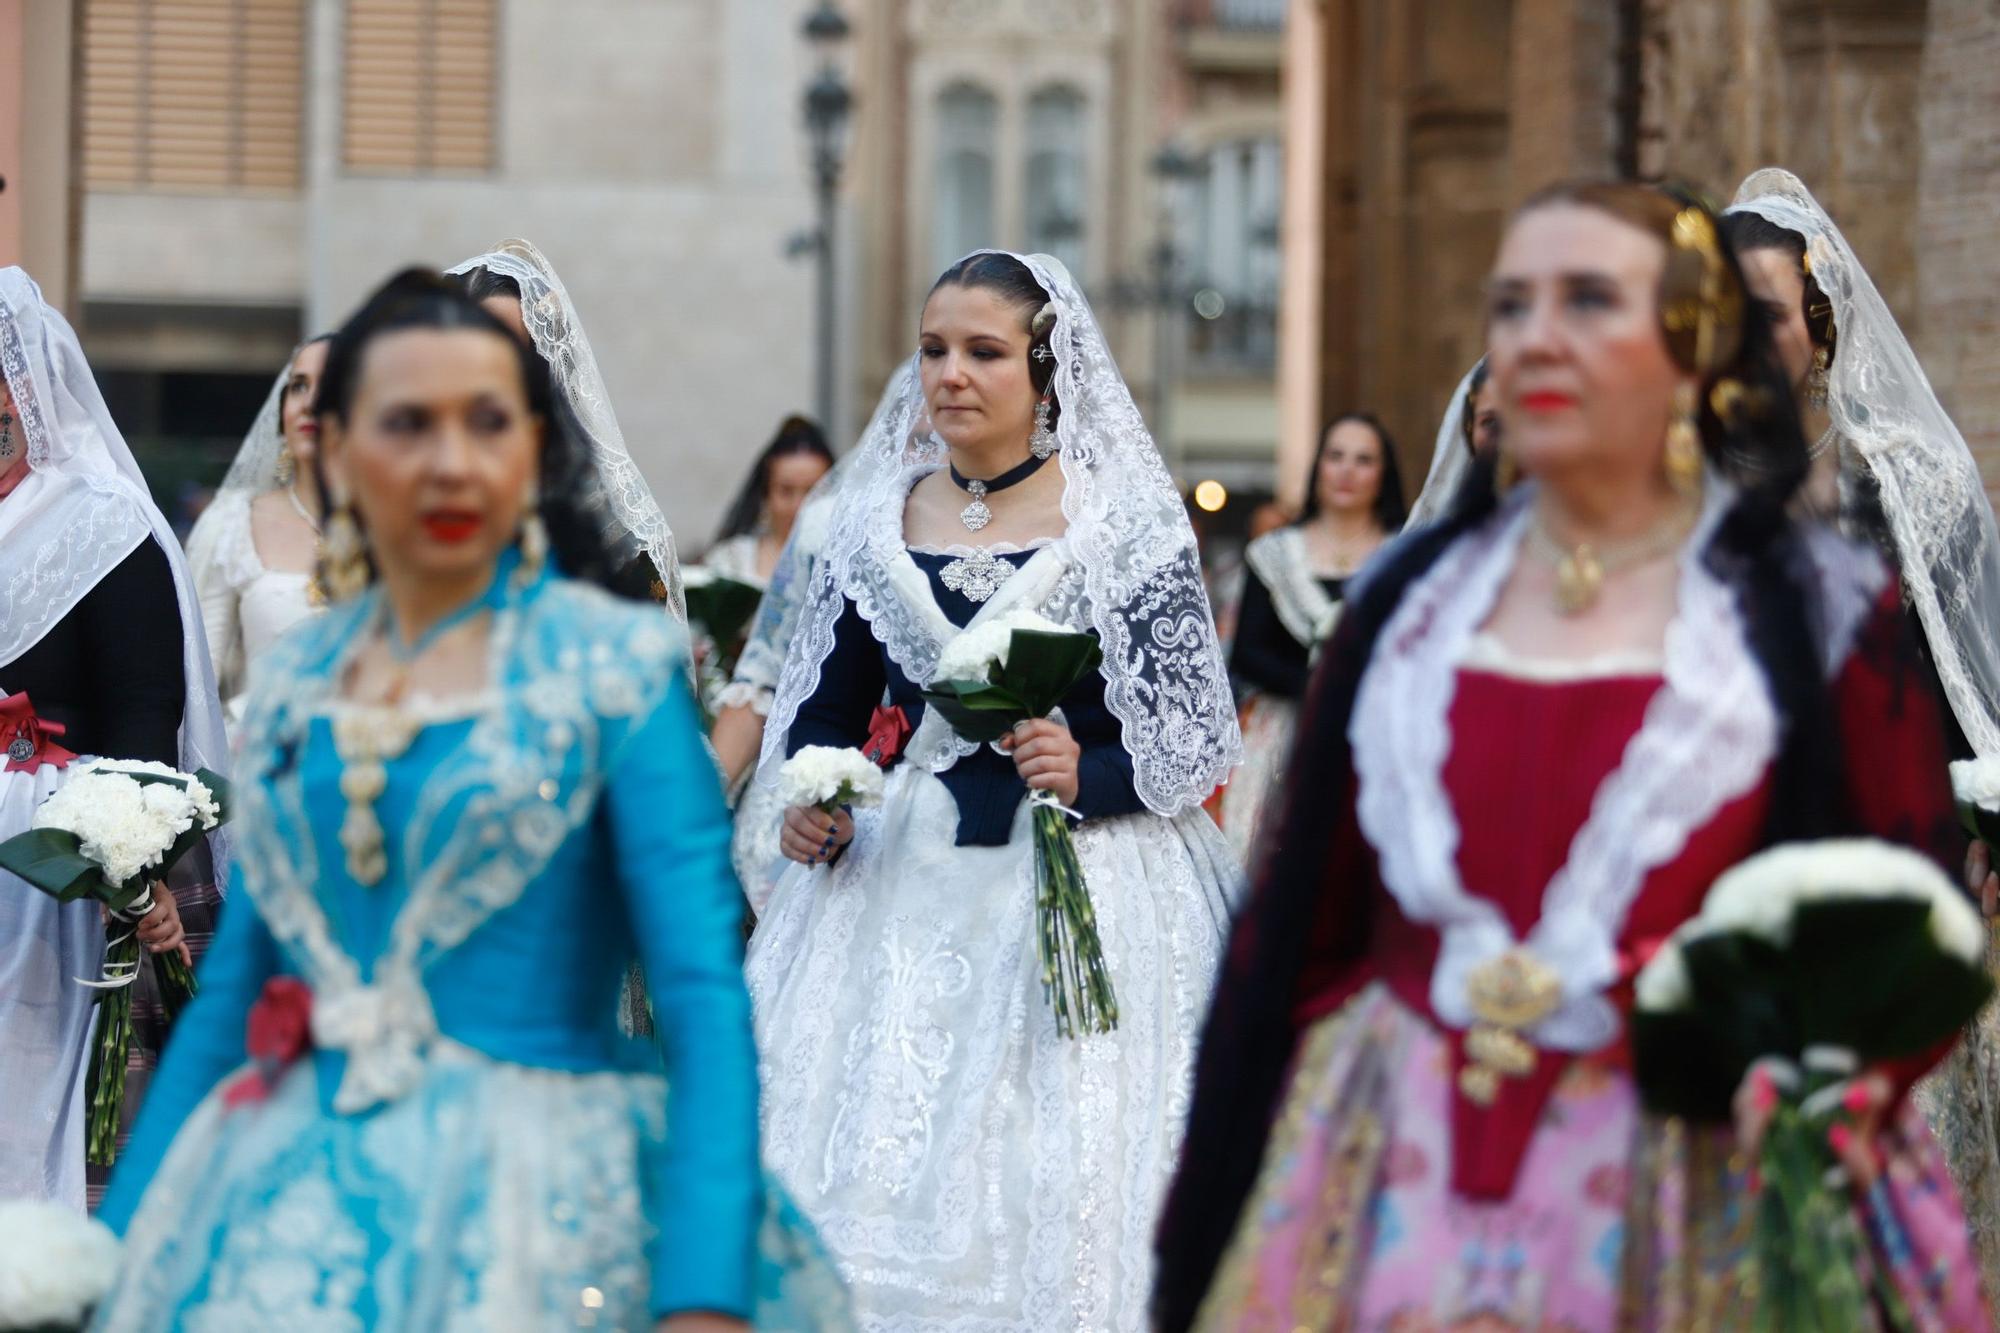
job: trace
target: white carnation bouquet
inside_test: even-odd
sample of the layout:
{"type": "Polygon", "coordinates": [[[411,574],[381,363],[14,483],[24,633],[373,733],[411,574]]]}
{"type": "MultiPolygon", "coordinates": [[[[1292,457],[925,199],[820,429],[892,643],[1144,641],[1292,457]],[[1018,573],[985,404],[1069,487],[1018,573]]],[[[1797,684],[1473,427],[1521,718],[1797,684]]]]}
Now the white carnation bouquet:
{"type": "MultiPolygon", "coordinates": [[[[65,783],[38,808],[28,831],[0,843],[0,867],[61,902],[85,898],[97,901],[107,914],[107,944],[100,978],[75,980],[100,991],[95,1051],[90,1071],[87,1161],[108,1166],[113,1160],[131,1038],[131,990],[145,956],[136,937],[136,923],[155,909],[154,886],[181,857],[226,819],[227,782],[209,771],[189,774],[157,762],[101,759],[72,765],[65,783]]],[[[151,957],[164,1009],[172,1017],[196,991],[194,975],[177,953],[151,957]]]]}
{"type": "Polygon", "coordinates": [[[783,805],[817,808],[830,813],[837,809],[869,808],[880,804],[883,791],[883,771],[855,747],[805,746],[785,761],[778,772],[777,785],[783,805]]]}
{"type": "MultiPolygon", "coordinates": [[[[1022,721],[1049,716],[1072,689],[1099,666],[1103,655],[1095,636],[1069,629],[1025,608],[962,631],[944,646],[925,699],[962,737],[984,744],[998,739],[1022,721]]],[[[1094,911],[1065,811],[1050,791],[1031,792],[1037,883],[1037,939],[1045,991],[1061,1035],[1114,1030],[1118,1019],[1116,1000],[1095,923],[1094,911]]]]}
{"type": "Polygon", "coordinates": [[[1950,777],[1961,817],[1971,834],[2000,850],[2000,759],[1981,758],[1953,762],[1950,766],[1950,777]]]}
{"type": "Polygon", "coordinates": [[[120,1242],[106,1226],[60,1205],[40,1201],[0,1200],[0,1333],[32,1330],[37,1333],[82,1329],[115,1280],[120,1257],[120,1242]]]}
{"type": "Polygon", "coordinates": [[[1868,1065],[1921,1055],[1949,1040],[1987,1001],[1993,986],[1984,968],[1985,928],[1977,910],[1944,872],[1916,851],[1869,839],[1784,844],[1745,861],[1715,881],[1696,916],[1676,930],[1637,976],[1632,1036],[1638,1085],[1650,1110],[1700,1120],[1727,1121],[1737,1089],[1753,1068],[1763,1069],[1771,1119],[1757,1167],[1763,1185],[1752,1221],[1762,1327],[1826,1330],[1873,1329],[1876,1303],[1887,1300],[1888,1327],[1899,1328],[1894,1293],[1860,1261],[1862,1242],[1831,1141],[1853,1132],[1850,1120],[1864,1109],[1852,1081],[1868,1065]]]}

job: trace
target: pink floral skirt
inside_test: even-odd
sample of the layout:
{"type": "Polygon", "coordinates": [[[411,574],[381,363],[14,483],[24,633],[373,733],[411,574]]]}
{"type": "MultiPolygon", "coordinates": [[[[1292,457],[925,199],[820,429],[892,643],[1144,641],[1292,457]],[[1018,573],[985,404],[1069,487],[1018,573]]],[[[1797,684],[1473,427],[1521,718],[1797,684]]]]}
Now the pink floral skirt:
{"type": "MultiPolygon", "coordinates": [[[[1512,1197],[1498,1202],[1467,1201],[1450,1190],[1450,1047],[1434,1028],[1380,987],[1371,987],[1306,1033],[1256,1186],[1199,1320],[1201,1330],[1368,1333],[1583,1333],[1748,1327],[1755,1309],[1748,1248],[1749,1190],[1726,1133],[1643,1115],[1630,1076],[1607,1064],[1577,1060],[1562,1076],[1530,1141],[1512,1197]]],[[[1961,1211],[1920,1117],[1911,1111],[1882,1144],[1889,1164],[1881,1185],[1859,1206],[1876,1263],[1891,1274],[1920,1329],[1990,1330],[1961,1211]]]]}

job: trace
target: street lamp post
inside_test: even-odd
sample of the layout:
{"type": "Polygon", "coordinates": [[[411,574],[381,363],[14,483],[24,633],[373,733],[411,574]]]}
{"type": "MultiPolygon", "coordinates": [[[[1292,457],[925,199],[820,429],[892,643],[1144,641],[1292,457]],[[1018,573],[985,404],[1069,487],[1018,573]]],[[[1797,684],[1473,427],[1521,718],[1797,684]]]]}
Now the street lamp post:
{"type": "Polygon", "coordinates": [[[803,110],[810,143],[812,177],[817,203],[816,344],[816,410],[823,429],[833,430],[835,367],[835,233],[837,189],[844,163],[845,134],[854,104],[854,95],[841,73],[837,53],[851,31],[847,20],[833,0],[821,0],[804,21],[802,32],[817,59],[817,69],[804,93],[803,110]]]}
{"type": "Polygon", "coordinates": [[[1177,196],[1177,187],[1201,178],[1206,165],[1171,141],[1160,149],[1149,165],[1160,186],[1157,238],[1149,256],[1154,286],[1152,303],[1155,315],[1153,346],[1153,433],[1177,479],[1184,469],[1185,453],[1170,426],[1170,405],[1175,343],[1180,334],[1185,297],[1178,280],[1179,254],[1175,239],[1175,220],[1181,201],[1177,196]]]}

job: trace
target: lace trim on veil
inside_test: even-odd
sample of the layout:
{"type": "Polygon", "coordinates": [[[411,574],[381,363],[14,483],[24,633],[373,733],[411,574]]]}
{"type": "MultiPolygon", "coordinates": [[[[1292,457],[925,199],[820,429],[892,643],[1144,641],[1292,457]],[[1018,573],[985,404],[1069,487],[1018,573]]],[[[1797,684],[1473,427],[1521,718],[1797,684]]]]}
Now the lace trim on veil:
{"type": "Polygon", "coordinates": [[[570,296],[551,264],[530,241],[509,239],[494,250],[455,265],[449,272],[458,276],[479,267],[512,278],[521,289],[522,317],[536,348],[550,368],[554,382],[588,440],[615,534],[623,533],[649,556],[667,591],[667,602],[677,620],[686,623],[685,596],[673,533],[624,441],[593,351],[570,296]]]}
{"type": "MultiPolygon", "coordinates": [[[[1233,694],[1208,605],[1199,557],[1184,505],[1117,369],[1088,305],[1062,265],[1045,255],[1016,256],[1051,296],[1057,386],[1064,407],[1056,427],[1065,482],[1066,547],[1075,572],[1075,598],[1056,608],[1066,622],[1096,630],[1103,648],[1106,704],[1121,723],[1122,742],[1133,759],[1135,790],[1149,809],[1168,815],[1204,800],[1242,755],[1233,694]]],[[[894,375],[858,448],[807,597],[767,729],[763,781],[771,780],[799,705],[815,691],[844,601],[850,595],[894,660],[913,680],[929,680],[938,648],[909,618],[907,605],[882,593],[889,547],[902,555],[902,504],[918,470],[942,466],[948,452],[929,424],[913,361],[894,375]]]]}
{"type": "Polygon", "coordinates": [[[1310,648],[1318,642],[1337,605],[1310,570],[1310,556],[1303,533],[1295,526],[1283,527],[1251,542],[1244,552],[1246,562],[1271,593],[1274,607],[1287,630],[1300,645],[1310,648]]]}
{"type": "Polygon", "coordinates": [[[1841,231],[1795,174],[1768,167],[1745,179],[1730,211],[1752,211],[1805,237],[1813,277],[1832,304],[1839,345],[1829,371],[1828,411],[1844,445],[1852,448],[1877,484],[1906,596],[1921,621],[1944,691],[1962,731],[1980,758],[2000,757],[2000,534],[1976,461],[1938,399],[1893,315],[1841,231]]]}

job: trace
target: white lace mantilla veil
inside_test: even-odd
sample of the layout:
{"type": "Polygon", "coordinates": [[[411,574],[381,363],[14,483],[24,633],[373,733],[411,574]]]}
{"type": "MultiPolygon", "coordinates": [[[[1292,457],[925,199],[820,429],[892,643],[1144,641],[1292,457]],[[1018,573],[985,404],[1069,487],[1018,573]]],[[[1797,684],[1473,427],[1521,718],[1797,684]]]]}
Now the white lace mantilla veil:
{"type": "MultiPolygon", "coordinates": [[[[1154,812],[1170,815],[1204,800],[1242,757],[1231,685],[1205,593],[1196,541],[1184,505],[1080,290],[1063,264],[1046,255],[1016,255],[1051,298],[1055,313],[1051,337],[1061,409],[1057,425],[1069,556],[1081,582],[1073,623],[1100,636],[1106,703],[1119,720],[1139,797],[1154,812]]],[[[801,705],[816,690],[845,599],[852,596],[890,656],[914,682],[930,680],[939,649],[915,611],[902,603],[887,582],[894,558],[903,546],[903,511],[909,489],[921,475],[945,466],[949,449],[930,427],[914,356],[892,379],[844,474],[837,506],[809,587],[766,730],[761,781],[771,781],[785,752],[785,736],[801,705]]]]}
{"type": "Polygon", "coordinates": [[[569,294],[550,263],[531,242],[514,238],[447,270],[460,276],[480,267],[512,279],[520,287],[523,319],[537,350],[549,366],[555,390],[569,405],[574,420],[587,439],[614,529],[610,534],[615,546],[629,545],[629,556],[647,553],[667,590],[667,603],[676,619],[685,623],[685,594],[673,534],[623,438],[592,348],[569,294]]]}
{"type": "Polygon", "coordinates": [[[277,375],[271,389],[215,493],[217,499],[237,491],[252,499],[279,487],[279,463],[285,447],[282,429],[282,412],[284,392],[300,348],[295,348],[277,375]]]}
{"type": "Polygon", "coordinates": [[[1472,453],[1466,446],[1462,425],[1473,378],[1483,361],[1483,357],[1460,380],[1437,432],[1433,455],[1425,482],[1410,510],[1405,529],[1411,530],[1434,523],[1445,517],[1473,463],[1472,453]]]}
{"type": "MultiPolygon", "coordinates": [[[[36,283],[19,267],[0,268],[0,370],[10,387],[28,447],[31,473],[0,506],[0,664],[11,662],[32,647],[149,536],[159,544],[171,568],[180,615],[185,692],[179,738],[180,768],[229,771],[221,709],[192,578],[177,538],[152,499],[146,482],[101,397],[76,335],[62,315],[46,304],[36,283]]],[[[211,836],[220,882],[225,839],[211,836]]],[[[150,646],[134,643],[130,651],[147,652],[150,646]]]]}
{"type": "Polygon", "coordinates": [[[1967,740],[1980,758],[2000,758],[2000,533],[1974,457],[1941,404],[1888,307],[1838,227],[1795,174],[1765,167],[1744,180],[1729,211],[1750,211],[1805,237],[1812,275],[1832,305],[1838,347],[1829,373],[1828,408],[1838,435],[1854,449],[1877,483],[1907,598],[1921,621],[1948,701],[1967,740]]]}

